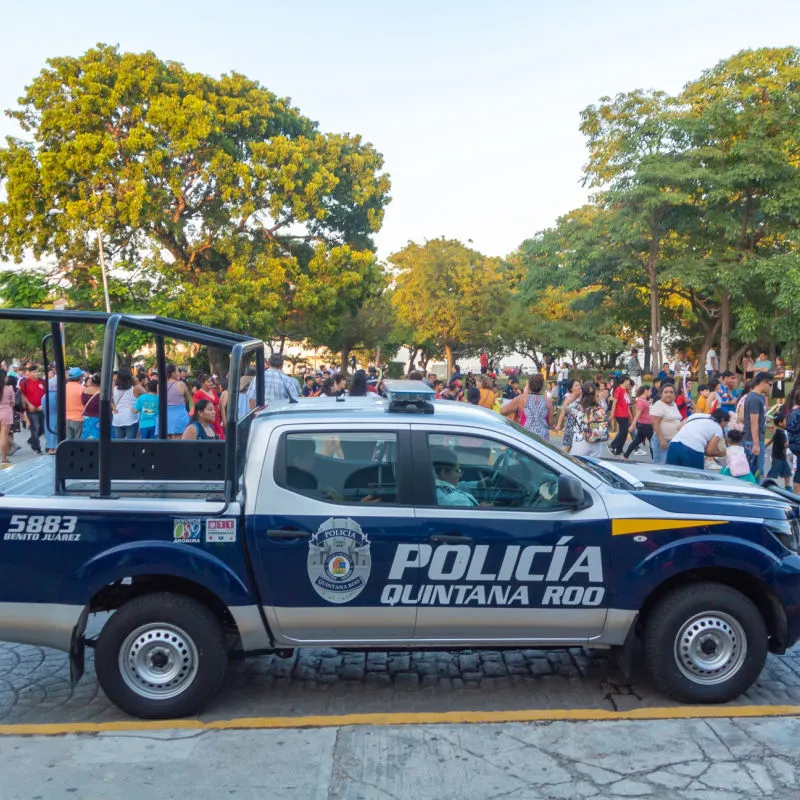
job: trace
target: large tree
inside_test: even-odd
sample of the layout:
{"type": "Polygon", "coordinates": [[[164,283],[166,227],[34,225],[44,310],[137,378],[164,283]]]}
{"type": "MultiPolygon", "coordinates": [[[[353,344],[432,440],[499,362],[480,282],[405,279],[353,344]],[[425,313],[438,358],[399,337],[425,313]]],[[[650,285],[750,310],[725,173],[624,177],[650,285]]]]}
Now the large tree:
{"type": "MultiPolygon", "coordinates": [[[[702,212],[701,238],[704,269],[712,275],[719,293],[721,339],[720,355],[723,365],[730,361],[731,337],[734,332],[746,343],[765,329],[759,322],[774,317],[774,293],[766,287],[780,282],[787,267],[796,268],[796,258],[788,258],[797,248],[796,231],[800,221],[800,48],[746,50],[720,63],[686,86],[680,98],[685,109],[681,121],[690,137],[689,156],[697,171],[696,201],[702,212]]],[[[780,325],[771,332],[772,336],[789,333],[780,325]]]]}
{"type": "Polygon", "coordinates": [[[53,58],[25,90],[18,108],[9,112],[20,124],[27,138],[9,140],[0,153],[0,178],[5,197],[0,203],[0,255],[19,260],[28,252],[57,260],[69,286],[74,282],[69,265],[97,262],[98,236],[119,280],[146,280],[151,290],[146,305],[153,310],[274,339],[304,336],[308,319],[355,311],[382,279],[373,255],[372,234],[380,228],[390,186],[380,154],[357,136],[321,133],[313,121],[256,82],[236,73],[216,78],[186,70],[181,64],[161,60],[152,53],[122,53],[116,48],[99,45],[79,57],[53,58]]]}
{"type": "Polygon", "coordinates": [[[644,272],[650,309],[649,342],[652,369],[659,369],[662,350],[661,293],[664,239],[670,230],[689,209],[692,184],[690,167],[685,155],[685,134],[677,121],[676,102],[662,92],[633,91],[617,95],[614,99],[603,97],[599,104],[587,107],[582,113],[581,131],[587,136],[590,154],[585,170],[584,184],[601,190],[597,202],[612,211],[607,219],[609,242],[626,250],[631,262],[644,272]]]}
{"type": "Polygon", "coordinates": [[[475,351],[488,346],[495,336],[493,329],[506,309],[511,294],[504,265],[500,259],[488,257],[455,240],[440,238],[427,241],[423,246],[412,242],[389,258],[395,272],[395,289],[392,300],[399,323],[409,327],[413,341],[407,343],[419,347],[425,343],[434,344],[445,356],[449,373],[453,366],[455,354],[475,351]]]}

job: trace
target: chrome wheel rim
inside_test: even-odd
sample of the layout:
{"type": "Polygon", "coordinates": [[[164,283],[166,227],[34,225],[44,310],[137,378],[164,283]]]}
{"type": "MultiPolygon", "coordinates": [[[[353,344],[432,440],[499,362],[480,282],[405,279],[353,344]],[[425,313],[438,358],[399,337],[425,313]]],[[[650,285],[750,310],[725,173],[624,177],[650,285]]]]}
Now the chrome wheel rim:
{"type": "Polygon", "coordinates": [[[729,680],[742,668],[747,652],[747,642],[743,628],[737,620],[726,613],[714,611],[708,611],[694,616],[682,626],[675,639],[675,660],[682,674],[694,683],[705,685],[715,685],[729,680]]]}
{"type": "Polygon", "coordinates": [[[164,623],[152,623],[137,628],[125,640],[119,653],[119,669],[125,684],[140,697],[156,700],[170,699],[184,692],[195,679],[198,671],[198,655],[196,647],[190,636],[179,627],[164,623]]]}

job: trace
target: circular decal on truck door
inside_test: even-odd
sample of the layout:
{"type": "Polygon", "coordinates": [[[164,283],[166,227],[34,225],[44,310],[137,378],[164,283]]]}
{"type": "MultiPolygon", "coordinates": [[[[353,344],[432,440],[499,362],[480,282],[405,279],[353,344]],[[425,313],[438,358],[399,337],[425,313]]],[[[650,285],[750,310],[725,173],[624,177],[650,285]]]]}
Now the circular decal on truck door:
{"type": "Polygon", "coordinates": [[[371,567],[370,544],[367,536],[356,522],[349,518],[331,518],[322,523],[316,533],[311,537],[307,562],[308,573],[313,587],[317,594],[330,603],[342,604],[353,600],[365,587],[369,577],[371,567]]]}

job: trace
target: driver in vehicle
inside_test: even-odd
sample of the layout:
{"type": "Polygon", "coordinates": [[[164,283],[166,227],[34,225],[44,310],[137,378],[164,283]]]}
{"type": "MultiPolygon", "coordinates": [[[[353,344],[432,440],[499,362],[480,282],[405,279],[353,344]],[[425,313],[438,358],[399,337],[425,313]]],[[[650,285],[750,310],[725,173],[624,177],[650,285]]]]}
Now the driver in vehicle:
{"type": "Polygon", "coordinates": [[[485,485],[486,478],[479,481],[460,481],[462,471],[456,454],[453,450],[446,448],[439,448],[432,451],[432,460],[434,469],[437,505],[443,506],[476,507],[480,504],[471,492],[485,485]]]}

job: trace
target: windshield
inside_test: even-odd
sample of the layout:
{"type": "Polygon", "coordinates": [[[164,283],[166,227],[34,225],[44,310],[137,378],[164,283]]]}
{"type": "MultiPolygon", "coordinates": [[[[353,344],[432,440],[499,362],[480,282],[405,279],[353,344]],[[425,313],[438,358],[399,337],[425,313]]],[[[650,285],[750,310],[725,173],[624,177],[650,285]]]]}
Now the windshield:
{"type": "Polygon", "coordinates": [[[589,472],[606,484],[619,489],[631,490],[635,488],[634,484],[627,482],[623,478],[594,461],[578,456],[574,456],[564,452],[549,442],[510,419],[504,419],[514,430],[535,441],[541,446],[556,453],[561,457],[566,459],[579,468],[589,472]]]}

